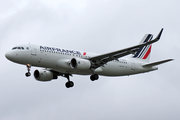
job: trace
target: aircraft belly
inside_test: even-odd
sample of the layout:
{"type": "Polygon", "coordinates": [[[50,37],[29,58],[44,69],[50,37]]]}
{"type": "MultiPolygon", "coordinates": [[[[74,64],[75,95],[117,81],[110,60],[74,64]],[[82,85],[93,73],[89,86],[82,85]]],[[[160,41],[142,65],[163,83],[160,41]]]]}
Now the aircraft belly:
{"type": "Polygon", "coordinates": [[[109,63],[103,67],[101,67],[102,71],[97,72],[97,74],[107,76],[119,76],[128,75],[129,73],[129,69],[128,65],[124,65],[117,62],[112,62],[110,63],[109,63]]]}
{"type": "Polygon", "coordinates": [[[91,72],[93,71],[89,70],[78,71],[71,68],[66,69],[62,68],[59,68],[55,67],[57,68],[52,68],[52,70],[62,73],[72,74],[85,75],[90,75],[93,73],[91,72]]]}

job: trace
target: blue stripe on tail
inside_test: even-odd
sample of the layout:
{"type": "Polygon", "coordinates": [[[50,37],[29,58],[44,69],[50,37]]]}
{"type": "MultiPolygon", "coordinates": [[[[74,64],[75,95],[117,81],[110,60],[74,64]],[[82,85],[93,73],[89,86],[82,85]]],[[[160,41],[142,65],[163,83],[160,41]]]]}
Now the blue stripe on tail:
{"type": "MultiPolygon", "coordinates": [[[[141,47],[139,51],[135,53],[136,54],[132,57],[134,58],[138,57],[136,58],[142,58],[140,57],[146,53],[143,52],[147,52],[148,48],[149,50],[150,45],[145,46],[141,47]]],[[[146,38],[145,37],[142,43],[145,43],[152,40],[153,35],[152,34],[148,34],[146,38]]]]}

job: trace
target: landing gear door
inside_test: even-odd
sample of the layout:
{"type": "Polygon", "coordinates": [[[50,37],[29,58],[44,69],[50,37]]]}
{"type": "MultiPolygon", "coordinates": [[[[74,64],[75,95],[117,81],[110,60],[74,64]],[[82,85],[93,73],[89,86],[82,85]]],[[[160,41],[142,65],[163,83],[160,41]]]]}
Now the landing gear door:
{"type": "Polygon", "coordinates": [[[32,45],[30,45],[31,49],[31,55],[36,56],[37,54],[37,50],[36,46],[32,45]]]}

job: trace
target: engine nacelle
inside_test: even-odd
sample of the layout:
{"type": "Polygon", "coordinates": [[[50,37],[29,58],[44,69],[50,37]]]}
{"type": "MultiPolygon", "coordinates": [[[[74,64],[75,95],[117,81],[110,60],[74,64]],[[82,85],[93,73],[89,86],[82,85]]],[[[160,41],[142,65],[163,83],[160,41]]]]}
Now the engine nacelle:
{"type": "Polygon", "coordinates": [[[54,75],[53,74],[51,71],[45,70],[35,70],[34,72],[34,76],[36,80],[41,81],[51,81],[52,80],[54,75]]]}
{"type": "Polygon", "coordinates": [[[75,69],[79,71],[84,70],[88,70],[91,66],[91,62],[89,60],[78,58],[72,58],[70,62],[70,65],[72,69],[75,69]]]}

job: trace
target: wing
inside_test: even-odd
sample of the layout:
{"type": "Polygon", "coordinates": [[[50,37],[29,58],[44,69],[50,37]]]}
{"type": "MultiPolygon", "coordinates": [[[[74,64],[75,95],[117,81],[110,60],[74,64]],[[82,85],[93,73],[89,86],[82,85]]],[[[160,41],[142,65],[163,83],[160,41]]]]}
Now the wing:
{"type": "Polygon", "coordinates": [[[95,69],[99,67],[102,66],[108,62],[114,60],[118,60],[118,58],[123,57],[130,54],[137,52],[141,48],[150,44],[157,42],[160,38],[163,31],[163,27],[155,39],[151,41],[144,43],[134,46],[120,50],[104,54],[103,54],[96,56],[90,58],[89,60],[91,61],[92,65],[92,67],[90,68],[95,69]]]}

